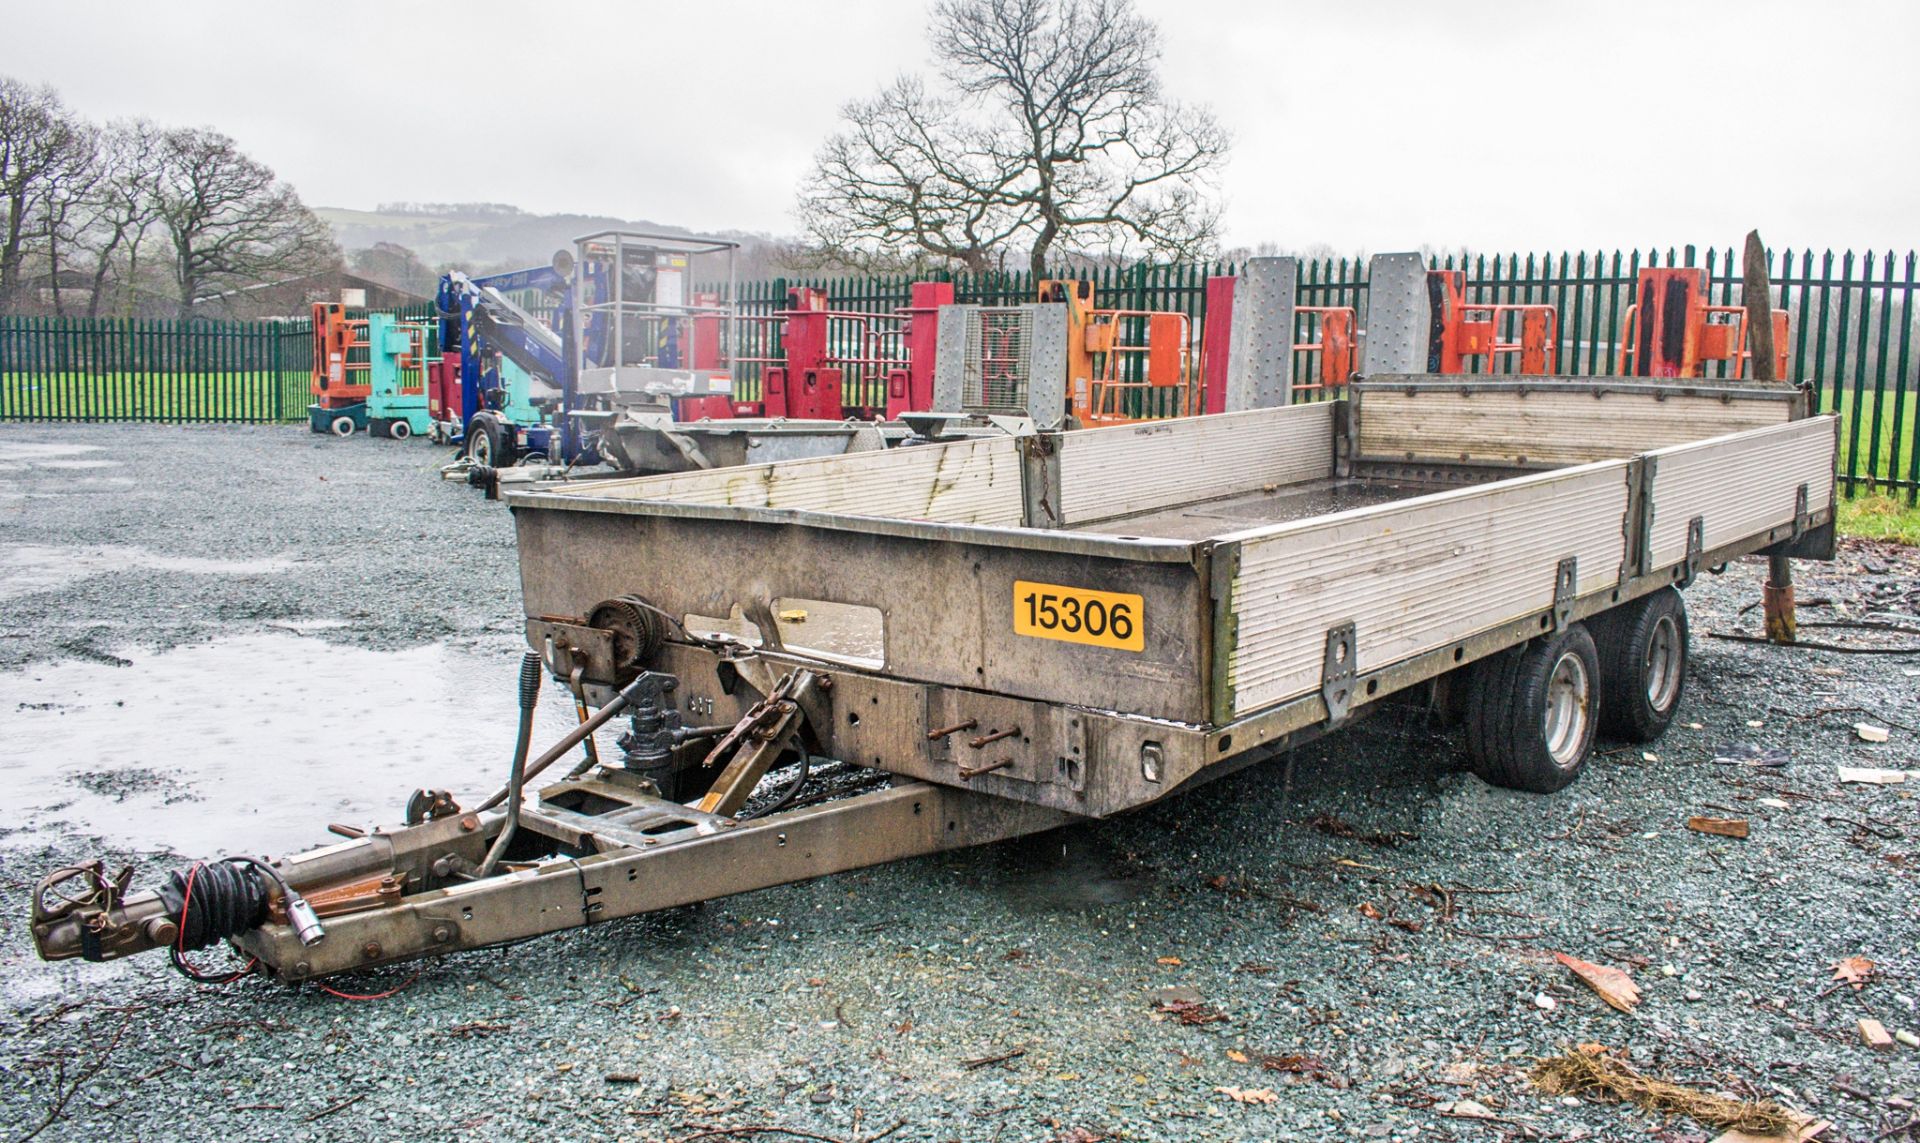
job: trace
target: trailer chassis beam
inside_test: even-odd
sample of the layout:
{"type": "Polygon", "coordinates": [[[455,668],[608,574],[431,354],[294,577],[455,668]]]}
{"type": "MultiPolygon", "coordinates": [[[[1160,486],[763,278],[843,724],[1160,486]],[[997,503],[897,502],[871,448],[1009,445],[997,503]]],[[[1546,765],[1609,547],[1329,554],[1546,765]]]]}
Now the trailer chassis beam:
{"type": "Polygon", "coordinates": [[[847,799],[712,828],[708,823],[663,833],[646,844],[577,857],[562,857],[487,878],[413,894],[391,906],[329,918],[325,940],[304,947],[288,925],[269,924],[243,934],[232,942],[274,975],[289,983],[432,955],[512,943],[541,935],[888,862],[1027,835],[1078,821],[1078,815],[955,788],[910,781],[847,799]]]}

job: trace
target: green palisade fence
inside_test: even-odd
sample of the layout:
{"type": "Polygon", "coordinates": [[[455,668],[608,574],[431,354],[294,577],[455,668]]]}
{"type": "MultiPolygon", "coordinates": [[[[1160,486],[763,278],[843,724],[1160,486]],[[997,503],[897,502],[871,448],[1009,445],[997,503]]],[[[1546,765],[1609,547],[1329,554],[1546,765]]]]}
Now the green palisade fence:
{"type": "Polygon", "coordinates": [[[274,423],[303,420],[308,403],[313,338],[307,322],[222,322],[16,317],[0,319],[0,421],[181,422],[274,423]]]}
{"type": "MultiPolygon", "coordinates": [[[[0,420],[288,422],[302,420],[307,402],[311,337],[308,322],[192,322],[0,317],[0,420]]],[[[1899,489],[1912,504],[1920,499],[1920,451],[1915,444],[1920,382],[1915,346],[1915,253],[1787,250],[1772,257],[1773,304],[1790,312],[1789,377],[1813,385],[1819,410],[1842,414],[1840,469],[1845,493],[1899,489]]],[[[1743,280],[1732,248],[1433,256],[1432,266],[1464,271],[1470,302],[1547,303],[1557,308],[1557,370],[1565,375],[1610,375],[1620,367],[1618,345],[1642,266],[1698,266],[1707,271],[1714,304],[1740,305],[1743,280]]],[[[1236,272],[1234,263],[1060,269],[1053,277],[1091,279],[1101,308],[1180,311],[1192,318],[1196,344],[1205,321],[1206,279],[1236,272]]],[[[872,275],[829,278],[779,278],[741,283],[740,311],[745,318],[770,318],[786,307],[789,286],[820,287],[834,310],[889,315],[909,305],[911,275],[872,275]]],[[[1297,300],[1302,305],[1354,307],[1364,331],[1367,307],[1366,259],[1304,259],[1297,300]]],[[[959,301],[1002,306],[1032,300],[1036,284],[1026,271],[947,275],[959,301]]],[[[782,355],[773,321],[744,322],[740,356],[779,360],[782,355]]],[[[757,396],[762,365],[754,362],[735,370],[738,394],[757,396]]],[[[849,403],[873,403],[869,376],[849,403]]],[[[1298,353],[1295,378],[1305,380],[1312,363],[1298,353]]],[[[1714,364],[1709,376],[1728,376],[1726,365],[1714,364]]]]}
{"type": "MultiPolygon", "coordinates": [[[[1790,313],[1788,378],[1813,385],[1817,410],[1842,415],[1840,467],[1843,491],[1899,490],[1910,503],[1920,502],[1920,451],[1915,444],[1920,385],[1915,346],[1916,254],[1788,251],[1772,255],[1773,305],[1790,313]]],[[[1618,348],[1641,267],[1697,266],[1707,270],[1712,304],[1742,305],[1743,277],[1732,249],[1685,247],[1639,251],[1433,256],[1430,266],[1464,271],[1469,301],[1480,304],[1551,304],[1557,308],[1557,371],[1564,375],[1611,375],[1621,367],[1618,348]]],[[[1205,279],[1236,272],[1234,263],[1060,269],[1048,277],[1093,279],[1099,307],[1180,311],[1191,316],[1197,333],[1205,323],[1205,279]]],[[[888,313],[907,306],[912,278],[903,275],[777,279],[748,283],[741,290],[741,313],[771,315],[785,308],[789,285],[823,288],[833,309],[888,313]]],[[[1353,307],[1364,331],[1367,313],[1366,259],[1324,258],[1301,261],[1297,305],[1353,307]]],[[[1030,273],[934,275],[954,283],[957,301],[999,306],[1032,300],[1036,293],[1030,273]]],[[[1301,352],[1294,361],[1295,380],[1306,381],[1314,364],[1301,352]]],[[[742,396],[757,395],[757,371],[742,377],[742,396]]],[[[1707,367],[1709,377],[1730,377],[1728,365],[1716,362],[1707,367]]],[[[778,357],[778,346],[756,353],[778,357]]]]}

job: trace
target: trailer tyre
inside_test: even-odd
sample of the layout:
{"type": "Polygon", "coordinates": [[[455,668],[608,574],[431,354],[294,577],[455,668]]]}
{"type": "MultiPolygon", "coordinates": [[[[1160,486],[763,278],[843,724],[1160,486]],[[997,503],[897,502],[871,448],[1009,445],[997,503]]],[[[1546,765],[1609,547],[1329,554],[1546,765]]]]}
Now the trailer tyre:
{"type": "Polygon", "coordinates": [[[332,433],[341,438],[351,437],[356,430],[356,425],[353,417],[349,415],[341,415],[332,419],[329,426],[332,433]]]}
{"type": "Polygon", "coordinates": [[[392,422],[388,428],[388,436],[394,440],[407,440],[412,434],[410,423],[402,419],[392,422]]]}
{"type": "Polygon", "coordinates": [[[1467,706],[1467,740],[1476,773],[1490,784],[1538,793],[1553,793],[1574,782],[1589,756],[1596,734],[1601,692],[1600,662],[1593,638],[1582,624],[1575,624],[1560,633],[1538,639],[1518,650],[1490,657],[1477,664],[1467,706]]]}
{"type": "Polygon", "coordinates": [[[507,429],[490,414],[483,413],[475,415],[468,427],[466,437],[466,451],[476,465],[498,468],[509,466],[513,463],[512,448],[508,442],[507,429]]]}
{"type": "Polygon", "coordinates": [[[1660,737],[1672,722],[1683,695],[1689,651],[1688,623],[1684,601],[1677,589],[1668,586],[1605,613],[1593,622],[1593,632],[1599,655],[1602,702],[1601,730],[1611,737],[1635,743],[1648,743],[1660,737]]]}

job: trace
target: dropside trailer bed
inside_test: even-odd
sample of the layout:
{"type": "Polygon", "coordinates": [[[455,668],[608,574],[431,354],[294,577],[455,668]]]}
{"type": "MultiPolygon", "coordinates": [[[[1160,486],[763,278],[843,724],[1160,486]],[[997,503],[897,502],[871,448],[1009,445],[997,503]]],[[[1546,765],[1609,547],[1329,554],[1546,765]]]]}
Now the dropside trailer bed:
{"type": "Polygon", "coordinates": [[[181,882],[135,894],[96,861],[56,872],[35,894],[33,934],[43,957],[110,959],[157,946],[191,950],[224,937],[284,981],[476,947],[1118,813],[1330,730],[1395,695],[1449,696],[1483,777],[1539,791],[1573,780],[1603,717],[1631,738],[1656,736],[1679,703],[1687,633],[1678,592],[1702,570],[1748,554],[1832,557],[1836,419],[1808,416],[1805,392],[1788,386],[1377,376],[1324,403],[1090,430],[909,444],[897,449],[513,492],[529,648],[520,685],[524,727],[549,672],[579,699],[583,727],[532,759],[523,738],[507,787],[469,811],[437,790],[416,794],[405,824],[271,863],[272,876],[232,862],[212,863],[193,900],[215,894],[223,927],[189,916],[181,882]],[[593,754],[593,729],[624,716],[618,760],[593,754]]]}
{"type": "MultiPolygon", "coordinates": [[[[531,642],[576,625],[601,601],[633,594],[693,628],[726,626],[771,663],[831,665],[839,718],[820,730],[822,753],[908,776],[1097,817],[1149,802],[1211,766],[1278,742],[1470,662],[1746,554],[1785,544],[1812,555],[1831,533],[1835,420],[1805,417],[1805,394],[1790,388],[1407,378],[1357,383],[1348,400],[1057,434],[968,440],[801,462],[629,480],[513,495],[531,642]],[[965,721],[1022,728],[1010,766],[964,781],[957,772],[978,759],[928,732],[965,721]],[[822,604],[861,610],[873,644],[863,656],[821,655],[809,624],[822,604]],[[1067,606],[1126,607],[1129,637],[1068,630],[1067,606]],[[1050,594],[1060,615],[1049,629],[1037,606],[1050,594]]],[[[683,702],[730,712],[746,700],[715,683],[711,651],[669,639],[663,651],[683,702]]],[[[587,672],[611,684],[608,663],[587,672]]]]}

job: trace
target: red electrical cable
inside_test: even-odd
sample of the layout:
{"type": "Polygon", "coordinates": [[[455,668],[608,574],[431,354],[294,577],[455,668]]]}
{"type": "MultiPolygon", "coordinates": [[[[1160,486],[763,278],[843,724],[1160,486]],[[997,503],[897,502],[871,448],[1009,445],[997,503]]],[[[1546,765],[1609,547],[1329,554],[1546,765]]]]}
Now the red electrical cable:
{"type": "Polygon", "coordinates": [[[369,994],[358,994],[342,992],[316,982],[316,987],[327,994],[350,1001],[371,1001],[389,998],[409,987],[419,979],[421,972],[416,972],[413,976],[391,989],[382,992],[369,994]]]}
{"type": "Polygon", "coordinates": [[[204,863],[196,862],[190,869],[184,888],[182,908],[177,925],[176,945],[172,951],[172,961],[181,972],[196,983],[216,985],[231,983],[248,974],[258,963],[257,957],[250,957],[247,964],[229,974],[217,977],[206,974],[186,960],[184,945],[188,913],[195,879],[198,871],[204,863]]]}

